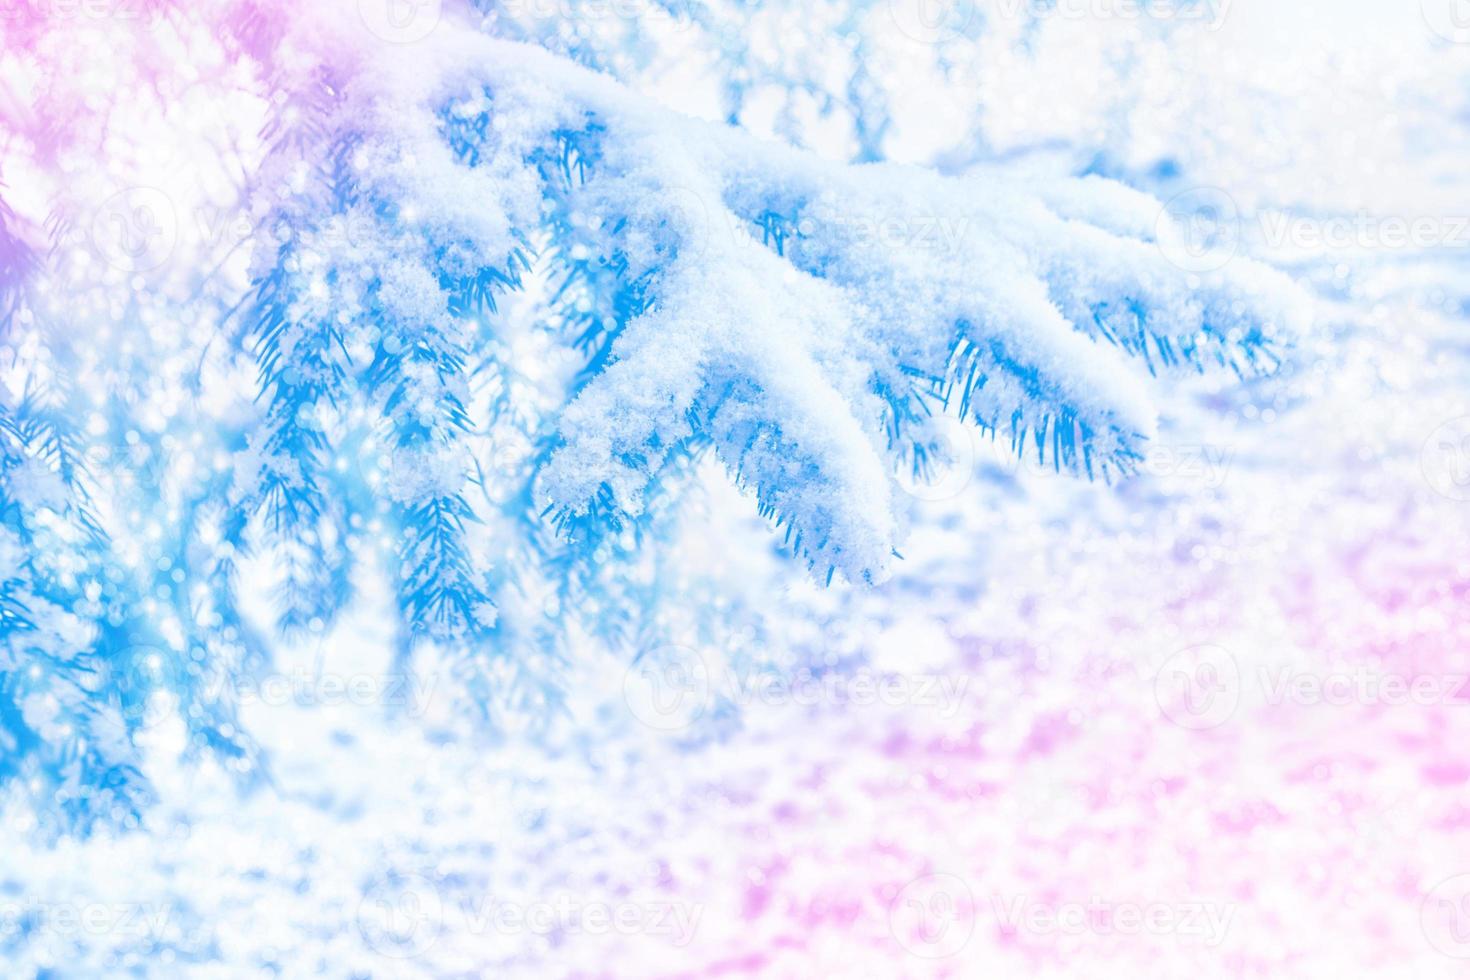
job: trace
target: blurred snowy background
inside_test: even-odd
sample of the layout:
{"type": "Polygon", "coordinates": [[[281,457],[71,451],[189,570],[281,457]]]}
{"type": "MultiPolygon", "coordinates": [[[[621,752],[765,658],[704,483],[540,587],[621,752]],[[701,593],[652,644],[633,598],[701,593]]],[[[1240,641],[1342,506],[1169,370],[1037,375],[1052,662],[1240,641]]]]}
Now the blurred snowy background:
{"type": "MultiPolygon", "coordinates": [[[[872,586],[812,580],[718,466],[705,459],[649,544],[659,566],[640,587],[660,594],[625,645],[576,634],[563,647],[565,709],[550,727],[468,726],[459,707],[463,670],[434,648],[403,669],[391,582],[365,574],[336,622],[271,643],[271,665],[232,698],[262,775],[242,782],[234,754],[197,754],[178,715],[149,712],[130,734],[152,797],[132,819],[56,835],[35,795],[12,791],[0,816],[0,961],[7,976],[391,977],[1460,976],[1470,961],[1470,557],[1470,178],[1470,16],[1453,0],[1298,0],[790,3],[527,0],[477,11],[492,28],[604,69],[652,103],[803,147],[832,162],[895,160],[983,181],[1102,174],[1149,193],[1210,241],[1171,256],[1199,276],[1250,256],[1287,271],[1316,296],[1316,320],[1270,376],[1241,380],[1228,371],[1147,380],[1163,423],[1132,476],[1107,484],[1063,475],[958,422],[942,427],[948,450],[927,473],[901,479],[907,535],[887,581],[872,586]]],[[[126,158],[135,183],[164,188],[181,216],[176,244],[245,284],[247,262],[191,218],[233,178],[222,147],[251,138],[264,117],[258,98],[228,95],[229,60],[148,4],[102,1],[41,10],[58,27],[38,42],[73,75],[69,118],[108,114],[110,130],[48,170],[37,140],[3,162],[10,207],[44,225],[47,194],[95,194],[87,160],[126,158]],[[126,57],[122,29],[159,69],[120,93],[105,82],[126,57]]],[[[35,132],[36,50],[22,3],[0,63],[6,123],[35,132]]],[[[339,13],[391,35],[411,76],[417,33],[442,27],[438,4],[378,8],[366,0],[339,13]]],[[[173,282],[144,319],[197,316],[207,288],[173,282]]],[[[269,571],[247,571],[239,596],[243,623],[270,623],[269,571]]]]}

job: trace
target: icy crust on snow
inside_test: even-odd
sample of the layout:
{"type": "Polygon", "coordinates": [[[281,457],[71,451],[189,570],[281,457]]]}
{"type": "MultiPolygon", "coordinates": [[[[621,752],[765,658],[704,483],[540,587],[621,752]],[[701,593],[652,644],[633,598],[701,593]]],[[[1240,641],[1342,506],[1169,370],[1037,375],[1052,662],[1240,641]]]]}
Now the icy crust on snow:
{"type": "MultiPolygon", "coordinates": [[[[484,37],[446,19],[412,59],[385,59],[345,81],[353,118],[371,118],[353,165],[386,216],[367,222],[372,240],[352,243],[336,262],[394,271],[394,288],[380,287],[379,320],[449,334],[443,278],[489,266],[515,270],[514,255],[547,206],[563,207],[601,256],[622,264],[620,288],[638,295],[642,311],[612,337],[610,364],[578,391],[556,425],[557,448],[539,472],[540,496],[553,511],[576,517],[596,512],[637,520],[650,484],[673,457],[709,445],[816,573],[870,581],[886,576],[905,521],[894,473],[924,466],[926,417],[941,410],[969,419],[1060,468],[1106,479],[1131,468],[1156,425],[1146,377],[1169,365],[1224,366],[1243,374],[1273,367],[1284,339],[1307,322],[1304,302],[1286,279],[1245,259],[1197,276],[1172,265],[1156,239],[1160,206],[1146,196],[1096,178],[1040,185],[987,175],[953,178],[895,165],[842,166],[657,108],[606,78],[539,49],[484,37]],[[557,189],[531,164],[570,147],[578,152],[585,180],[557,189]]],[[[296,37],[304,45],[348,42],[307,21],[296,37]]]]}

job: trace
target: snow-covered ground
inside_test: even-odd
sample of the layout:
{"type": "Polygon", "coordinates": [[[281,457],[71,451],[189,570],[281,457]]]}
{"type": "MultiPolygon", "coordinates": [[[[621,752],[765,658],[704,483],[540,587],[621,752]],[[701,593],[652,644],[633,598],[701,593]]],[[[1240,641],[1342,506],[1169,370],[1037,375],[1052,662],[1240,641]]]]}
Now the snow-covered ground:
{"type": "MultiPolygon", "coordinates": [[[[1319,297],[1318,323],[1278,377],[1242,384],[1229,377],[1158,385],[1168,423],[1138,476],[1112,487],[1055,476],[958,431],[954,464],[913,489],[913,525],[897,575],[878,589],[819,589],[772,557],[768,534],[712,472],[706,507],[684,520],[683,557],[729,585],[731,645],[675,636],[634,668],[589,645],[576,667],[571,720],[553,739],[470,740],[452,723],[429,665],[388,714],[382,690],[350,691],[391,669],[382,597],[368,593],[337,633],[277,664],[290,696],[260,695],[241,718],[267,747],[269,779],[243,798],[225,772],[168,763],[177,734],[164,722],[151,731],[159,800],[141,831],[24,850],[7,844],[0,860],[0,959],[5,976],[394,977],[1463,976],[1470,959],[1470,307],[1469,157],[1470,47],[1435,34],[1436,4],[1235,2],[1223,20],[1159,36],[1151,22],[1046,18],[1021,51],[987,61],[971,93],[952,83],[908,111],[915,120],[971,97],[982,111],[969,138],[1027,168],[1101,167],[1160,195],[1223,193],[1225,232],[1238,248],[1289,267],[1319,297]]],[[[918,157],[963,160],[973,151],[942,132],[918,157]]],[[[30,817],[18,809],[3,815],[6,841],[23,839],[30,817]]]]}

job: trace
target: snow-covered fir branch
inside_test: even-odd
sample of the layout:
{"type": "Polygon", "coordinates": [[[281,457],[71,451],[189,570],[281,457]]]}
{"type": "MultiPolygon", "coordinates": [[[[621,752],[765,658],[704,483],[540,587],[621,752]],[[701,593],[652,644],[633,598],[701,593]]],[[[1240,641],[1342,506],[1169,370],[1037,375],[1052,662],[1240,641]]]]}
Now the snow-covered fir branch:
{"type": "MultiPolygon", "coordinates": [[[[958,418],[1059,470],[1106,482],[1135,468],[1156,425],[1151,387],[1172,370],[1245,375],[1272,370],[1309,316],[1300,293],[1283,276],[1240,257],[1217,270],[1191,271],[1169,260],[1158,201],[1098,177],[1044,181],[987,169],[952,175],[887,163],[842,163],[668,109],[580,63],[603,64],[590,47],[558,43],[483,12],[448,12],[408,58],[336,4],[208,4],[194,12],[165,4],[151,14],[180,34],[218,22],[219,69],[258,117],[259,130],[238,132],[219,183],[248,219],[249,235],[220,254],[186,253],[154,296],[136,269],[90,281],[69,313],[55,299],[65,276],[25,244],[46,208],[0,212],[0,297],[11,391],[4,420],[3,662],[0,721],[12,778],[80,781],[57,799],[79,800],[110,771],[121,801],[142,799],[133,736],[154,709],[185,717],[191,743],[257,775],[264,765],[235,721],[229,682],[267,664],[273,645],[329,634],[368,575],[391,580],[400,664],[409,669],[426,647],[453,664],[469,710],[496,729],[558,717],[572,636],[635,645],[657,628],[663,577],[659,521],[684,505],[691,471],[714,461],[818,583],[876,584],[896,572],[909,513],[899,477],[928,466],[941,450],[937,418],[958,418]],[[270,580],[274,623],[249,615],[252,565],[270,580]],[[193,417],[159,407],[178,378],[193,417]],[[105,322],[95,350],[66,338],[105,322]]],[[[813,75],[798,83],[854,104],[854,159],[878,160],[890,115],[856,60],[835,94],[813,75]]],[[[12,121],[13,137],[36,155],[66,153],[61,137],[12,121]]],[[[729,118],[739,119],[747,92],[731,92],[729,118]]],[[[97,813],[134,807],[90,796],[97,813]]],[[[24,43],[44,49],[48,30],[37,27],[24,43]]]]}

